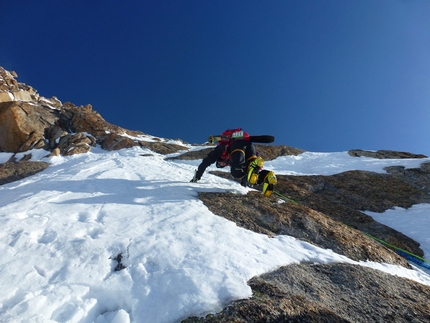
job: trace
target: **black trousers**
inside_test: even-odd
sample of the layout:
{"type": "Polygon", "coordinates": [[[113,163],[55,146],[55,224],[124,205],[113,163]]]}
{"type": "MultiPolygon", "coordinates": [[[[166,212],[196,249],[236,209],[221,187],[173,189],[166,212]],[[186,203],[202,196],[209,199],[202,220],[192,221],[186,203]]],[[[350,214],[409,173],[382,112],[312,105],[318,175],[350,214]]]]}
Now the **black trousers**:
{"type": "Polygon", "coordinates": [[[247,167],[252,160],[257,157],[256,152],[255,146],[249,141],[243,140],[237,140],[231,144],[229,148],[230,150],[230,161],[231,175],[235,178],[241,178],[246,175],[247,171],[247,167]]]}

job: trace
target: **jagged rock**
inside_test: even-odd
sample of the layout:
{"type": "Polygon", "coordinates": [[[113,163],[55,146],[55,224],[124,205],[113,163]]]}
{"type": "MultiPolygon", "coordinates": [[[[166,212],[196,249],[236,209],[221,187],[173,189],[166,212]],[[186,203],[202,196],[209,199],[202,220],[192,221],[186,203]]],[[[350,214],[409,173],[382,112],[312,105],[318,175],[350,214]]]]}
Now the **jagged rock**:
{"type": "Polygon", "coordinates": [[[68,133],[59,126],[57,125],[51,125],[50,127],[45,129],[45,136],[49,149],[54,149],[58,146],[60,138],[66,136],[68,133]]]}
{"type": "Polygon", "coordinates": [[[58,119],[58,115],[55,110],[45,108],[25,102],[4,102],[0,104],[0,150],[10,152],[20,152],[29,150],[35,148],[42,148],[44,145],[44,135],[45,129],[50,127],[58,119]]]}
{"type": "Polygon", "coordinates": [[[101,144],[101,148],[109,151],[122,149],[127,148],[129,148],[140,145],[136,141],[130,138],[122,136],[115,134],[110,134],[106,136],[105,137],[101,144]]]}
{"type": "Polygon", "coordinates": [[[18,151],[24,152],[33,149],[40,149],[44,147],[45,143],[43,138],[41,138],[40,134],[36,132],[31,132],[27,137],[24,143],[19,147],[18,151]]]}
{"type": "Polygon", "coordinates": [[[104,149],[111,150],[126,148],[139,145],[139,141],[122,136],[126,133],[131,136],[139,136],[141,132],[127,130],[107,122],[102,118],[100,114],[93,110],[90,104],[78,107],[69,102],[63,104],[55,96],[50,99],[39,96],[33,88],[15,80],[17,73],[7,71],[0,66],[0,151],[15,152],[21,152],[36,148],[43,148],[50,150],[60,151],[62,155],[68,155],[88,152],[98,141],[104,149]]]}
{"type": "Polygon", "coordinates": [[[36,92],[33,88],[22,83],[16,82],[15,78],[19,76],[13,71],[9,72],[2,67],[0,67],[0,102],[23,101],[32,101],[34,96],[36,92]]]}
{"type": "Polygon", "coordinates": [[[91,150],[91,146],[96,147],[96,139],[90,135],[81,132],[76,134],[68,134],[60,138],[60,140],[57,148],[60,150],[61,155],[66,156],[76,154],[85,153],[91,150]]]}
{"type": "Polygon", "coordinates": [[[14,72],[10,72],[6,70],[2,67],[0,67],[0,90],[5,91],[15,91],[19,90],[19,85],[15,78],[18,75],[14,72]]]}
{"type": "MultiPolygon", "coordinates": [[[[11,152],[25,151],[36,148],[44,148],[48,150],[59,148],[62,155],[68,155],[88,152],[91,146],[95,146],[97,140],[101,144],[103,149],[114,150],[140,145],[137,141],[121,135],[126,133],[126,130],[107,122],[89,105],[78,107],[68,102],[59,109],[54,109],[53,105],[58,106],[62,103],[54,97],[50,100],[39,100],[38,104],[23,102],[6,102],[0,103],[0,150],[11,152]]],[[[128,132],[135,134],[139,132],[128,132]]]]}
{"type": "Polygon", "coordinates": [[[62,107],[62,104],[60,100],[54,96],[50,99],[44,98],[46,97],[41,97],[37,96],[35,101],[42,105],[47,105],[54,108],[59,109],[63,108],[62,107]]]}
{"type": "Polygon", "coordinates": [[[111,124],[104,120],[100,114],[93,110],[90,104],[84,106],[78,107],[75,106],[69,102],[66,102],[63,107],[65,109],[72,113],[71,123],[71,127],[73,131],[78,132],[86,132],[96,137],[102,137],[112,133],[124,133],[125,131],[120,127],[111,124]]]}
{"type": "Polygon", "coordinates": [[[357,149],[353,150],[348,150],[348,154],[353,157],[363,157],[361,156],[382,159],[397,159],[418,158],[426,158],[428,157],[422,154],[415,154],[407,152],[400,152],[388,150],[379,150],[375,152],[373,151],[368,151],[357,149]]]}

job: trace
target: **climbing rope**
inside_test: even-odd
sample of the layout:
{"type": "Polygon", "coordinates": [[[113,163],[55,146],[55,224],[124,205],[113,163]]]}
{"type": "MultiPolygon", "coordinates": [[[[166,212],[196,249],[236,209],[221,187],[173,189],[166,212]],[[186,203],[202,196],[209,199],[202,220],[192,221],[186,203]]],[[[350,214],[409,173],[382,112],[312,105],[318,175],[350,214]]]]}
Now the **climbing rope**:
{"type": "Polygon", "coordinates": [[[285,200],[297,205],[299,204],[299,203],[293,200],[292,199],[285,196],[276,191],[273,191],[273,193],[285,200]]]}
{"type": "Polygon", "coordinates": [[[430,269],[430,260],[428,260],[424,258],[407,251],[397,247],[383,240],[373,236],[367,233],[363,232],[366,235],[371,238],[392,249],[398,253],[398,254],[416,264],[424,268],[429,269],[430,269]]]}
{"type": "MultiPolygon", "coordinates": [[[[424,268],[429,269],[430,269],[430,260],[424,258],[407,251],[393,245],[383,240],[373,236],[365,232],[362,232],[362,233],[384,245],[392,249],[401,256],[414,263],[424,268]]],[[[274,195],[275,194],[281,198],[294,204],[298,205],[299,203],[288,197],[276,191],[273,191],[274,195]]],[[[347,225],[347,226],[351,228],[351,227],[347,225]]]]}

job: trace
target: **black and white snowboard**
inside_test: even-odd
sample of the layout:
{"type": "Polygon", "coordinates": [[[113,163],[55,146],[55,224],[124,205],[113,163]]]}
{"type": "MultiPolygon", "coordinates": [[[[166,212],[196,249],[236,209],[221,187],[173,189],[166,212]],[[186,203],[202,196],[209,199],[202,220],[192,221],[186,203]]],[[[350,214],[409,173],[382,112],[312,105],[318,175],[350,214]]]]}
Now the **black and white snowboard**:
{"type": "MultiPolygon", "coordinates": [[[[249,141],[257,143],[271,143],[275,141],[274,136],[270,135],[253,135],[249,136],[249,141]]],[[[221,135],[216,135],[214,136],[210,136],[209,142],[214,143],[215,143],[221,140],[221,135]]]]}

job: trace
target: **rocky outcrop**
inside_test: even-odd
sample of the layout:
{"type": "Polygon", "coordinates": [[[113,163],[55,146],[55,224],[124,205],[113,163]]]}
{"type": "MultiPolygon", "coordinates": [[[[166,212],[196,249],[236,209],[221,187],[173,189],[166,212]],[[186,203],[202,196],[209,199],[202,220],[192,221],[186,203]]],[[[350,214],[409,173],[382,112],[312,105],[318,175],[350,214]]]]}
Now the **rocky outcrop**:
{"type": "Polygon", "coordinates": [[[39,106],[31,103],[18,101],[0,103],[0,150],[8,152],[21,152],[45,147],[45,136],[44,138],[45,129],[48,128],[58,120],[58,115],[57,111],[39,106]]]}
{"type": "MultiPolygon", "coordinates": [[[[270,236],[281,235],[288,235],[326,249],[330,249],[357,261],[365,261],[369,260],[401,265],[408,267],[407,262],[399,256],[363,234],[339,221],[333,219],[329,216],[310,207],[302,204],[296,205],[292,203],[277,203],[275,198],[270,199],[262,197],[260,192],[251,192],[244,196],[230,193],[199,193],[199,197],[213,213],[226,218],[240,226],[252,231],[270,236]]],[[[415,247],[419,249],[415,242],[415,247]]]]}
{"type": "Polygon", "coordinates": [[[0,164],[0,185],[6,184],[15,181],[34,175],[42,171],[47,168],[49,164],[45,162],[31,162],[24,159],[19,161],[12,160],[2,164],[0,164]]]}
{"type": "Polygon", "coordinates": [[[37,100],[38,96],[36,92],[32,87],[25,84],[17,82],[14,78],[17,78],[17,73],[13,71],[8,71],[0,66],[0,102],[21,101],[30,101],[37,100]]]}
{"type": "Polygon", "coordinates": [[[427,156],[420,154],[415,154],[407,152],[400,152],[388,150],[369,151],[357,149],[353,149],[355,150],[350,150],[349,149],[348,154],[353,157],[368,157],[380,159],[397,159],[420,158],[427,158],[427,156]]]}
{"type": "Polygon", "coordinates": [[[59,154],[66,156],[81,153],[85,153],[98,144],[105,150],[115,150],[137,146],[161,146],[158,153],[168,153],[188,149],[183,146],[160,143],[154,144],[141,140],[142,132],[128,130],[107,122],[90,104],[78,107],[69,102],[63,103],[54,96],[50,99],[40,96],[35,89],[22,83],[16,81],[17,74],[0,67],[0,151],[17,153],[40,148],[50,151],[52,155],[59,154]]]}
{"type": "MultiPolygon", "coordinates": [[[[386,249],[380,244],[378,248],[366,242],[368,237],[362,239],[348,238],[349,234],[347,229],[354,229],[371,235],[419,256],[424,256],[418,243],[397,231],[375,221],[362,211],[382,212],[395,206],[407,208],[420,203],[430,203],[430,175],[428,171],[429,163],[423,163],[420,168],[404,169],[400,172],[382,174],[368,171],[350,171],[330,176],[317,175],[305,176],[279,175],[276,190],[299,203],[297,207],[289,203],[278,205],[272,203],[265,199],[250,197],[251,192],[246,196],[233,197],[222,193],[202,193],[198,195],[214,213],[225,217],[248,229],[267,234],[287,234],[323,247],[334,250],[355,260],[371,259],[390,263],[392,255],[386,256],[373,254],[381,248],[386,249]],[[327,218],[341,224],[341,226],[333,225],[327,218]],[[228,203],[231,198],[235,203],[228,203]]],[[[212,172],[225,178],[231,178],[227,172],[212,172]]],[[[277,200],[275,196],[270,198],[277,200]]]]}
{"type": "MultiPolygon", "coordinates": [[[[359,171],[350,171],[331,176],[278,176],[277,191],[299,203],[279,203],[276,194],[266,199],[258,192],[250,192],[245,196],[229,193],[199,193],[199,197],[214,214],[224,217],[242,227],[268,236],[289,235],[325,249],[329,249],[357,261],[373,261],[400,265],[410,268],[407,262],[396,253],[378,242],[372,236],[404,250],[423,256],[418,243],[399,232],[377,222],[361,211],[367,210],[382,212],[395,206],[407,208],[417,203],[430,203],[430,166],[428,162],[421,164],[420,168],[409,169],[399,166],[387,168],[387,174],[359,171]]],[[[280,268],[274,272],[253,278],[248,282],[254,293],[250,299],[238,300],[227,305],[222,312],[201,317],[186,318],[183,323],[202,322],[248,322],[426,322],[430,320],[429,287],[398,277],[360,266],[345,264],[318,264],[304,263],[280,268]]],[[[228,179],[230,174],[222,172],[212,172],[228,179]]]]}
{"type": "Polygon", "coordinates": [[[194,317],[186,319],[182,323],[225,323],[230,322],[241,323],[280,322],[308,323],[333,322],[352,323],[387,322],[407,323],[412,322],[430,322],[430,306],[428,300],[430,296],[430,287],[418,284],[412,281],[361,266],[341,263],[337,264],[297,264],[288,266],[252,279],[248,282],[254,295],[249,299],[240,300],[232,303],[221,312],[215,315],[210,314],[203,318],[194,317]]]}

